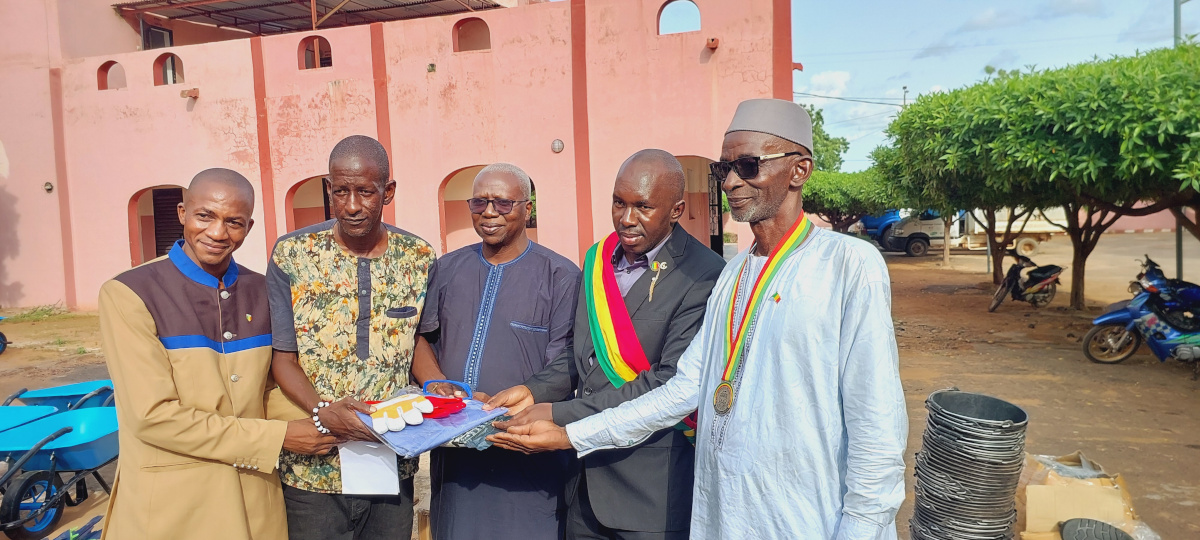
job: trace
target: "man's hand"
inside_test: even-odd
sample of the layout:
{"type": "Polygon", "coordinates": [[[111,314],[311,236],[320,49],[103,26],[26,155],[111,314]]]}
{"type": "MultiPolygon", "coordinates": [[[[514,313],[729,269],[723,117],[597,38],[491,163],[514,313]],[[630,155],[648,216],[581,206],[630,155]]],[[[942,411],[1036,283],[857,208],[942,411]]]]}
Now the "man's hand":
{"type": "Polygon", "coordinates": [[[459,386],[449,383],[439,382],[430,384],[428,390],[433,394],[445,397],[453,397],[466,398],[466,395],[459,386]]]}
{"type": "Polygon", "coordinates": [[[471,399],[482,402],[486,405],[491,398],[488,394],[481,392],[476,392],[472,395],[471,399]]]}
{"type": "Polygon", "coordinates": [[[542,403],[529,406],[513,416],[509,421],[494,422],[494,426],[498,429],[505,430],[514,427],[527,425],[542,421],[548,421],[553,423],[552,404],[548,403],[542,403]]]}
{"type": "Polygon", "coordinates": [[[345,441],[362,441],[375,442],[379,440],[369,426],[357,418],[356,411],[370,415],[376,408],[365,404],[355,398],[347,397],[319,410],[318,416],[323,426],[330,430],[332,435],[345,441]]]}
{"type": "Polygon", "coordinates": [[[568,450],[573,448],[565,429],[549,421],[539,421],[531,424],[513,427],[506,432],[498,433],[487,437],[495,446],[528,454],[556,450],[568,450]]]}
{"type": "Polygon", "coordinates": [[[283,443],[283,449],[293,453],[319,455],[327,454],[340,441],[336,436],[319,433],[311,419],[302,419],[288,422],[283,443]]]}
{"type": "Polygon", "coordinates": [[[523,385],[519,385],[504,390],[494,395],[483,405],[483,410],[488,411],[500,407],[507,407],[509,414],[514,415],[534,404],[534,399],[529,388],[523,385]]]}

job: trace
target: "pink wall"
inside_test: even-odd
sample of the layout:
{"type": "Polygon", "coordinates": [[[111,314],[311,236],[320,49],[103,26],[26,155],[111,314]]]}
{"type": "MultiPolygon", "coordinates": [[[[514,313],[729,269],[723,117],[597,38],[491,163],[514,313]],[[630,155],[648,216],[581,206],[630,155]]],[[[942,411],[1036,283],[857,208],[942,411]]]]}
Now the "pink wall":
{"type": "Polygon", "coordinates": [[[0,307],[47,304],[65,301],[65,284],[59,197],[62,187],[56,173],[53,119],[51,69],[56,67],[58,42],[55,26],[45,22],[56,17],[53,4],[33,2],[0,2],[0,21],[6,21],[7,30],[0,33],[0,150],[0,307]],[[48,181],[56,189],[48,194],[42,187],[48,181]],[[40,24],[23,24],[33,20],[40,24]]]}
{"type": "MultiPolygon", "coordinates": [[[[297,33],[266,37],[262,41],[266,98],[265,102],[270,144],[270,166],[273,172],[275,200],[282,202],[288,190],[303,180],[328,172],[328,156],[337,142],[351,134],[377,137],[370,29],[367,25],[314,32],[297,33]],[[298,66],[298,53],[301,41],[312,34],[328,39],[333,55],[332,67],[301,70],[298,66]]],[[[286,216],[281,211],[274,217],[278,233],[286,232],[286,216]]]]}
{"type": "MultiPolygon", "coordinates": [[[[115,249],[113,242],[133,240],[128,229],[127,204],[131,195],[140,189],[163,184],[187,185],[195,173],[210,167],[226,167],[240,172],[258,186],[259,173],[249,41],[241,40],[71,60],[65,66],[63,82],[68,173],[72,181],[72,222],[74,239],[72,251],[82,270],[75,275],[79,307],[92,307],[100,284],[130,265],[129,249],[115,249]],[[166,50],[177,54],[184,66],[187,84],[153,86],[153,61],[166,50]],[[115,60],[125,66],[128,88],[103,91],[96,90],[96,69],[106,60],[115,60]],[[199,88],[200,99],[180,98],[181,89],[199,88]]],[[[259,224],[250,233],[243,248],[237,254],[238,261],[258,271],[265,270],[266,239],[264,235],[262,199],[256,201],[255,217],[259,224]]]]}
{"type": "Polygon", "coordinates": [[[445,16],[383,25],[394,161],[405,163],[395,174],[401,196],[396,207],[398,225],[435,243],[440,236],[441,217],[438,212],[438,190],[443,179],[464,167],[501,161],[512,162],[526,171],[537,184],[539,223],[560,223],[560,227],[540,227],[540,243],[573,259],[579,249],[574,225],[576,214],[574,172],[575,146],[572,141],[571,35],[569,2],[532,5],[512,10],[493,10],[469,14],[485,21],[489,26],[492,50],[453,52],[452,29],[457,21],[468,16],[445,16]],[[554,139],[565,141],[565,151],[555,154],[550,149],[554,139]],[[435,64],[435,72],[428,71],[428,64],[435,64]]]}
{"type": "MultiPolygon", "coordinates": [[[[532,233],[543,244],[577,261],[588,245],[612,229],[608,210],[613,179],[621,161],[638,149],[657,146],[677,155],[718,157],[721,135],[737,103],[750,97],[790,96],[790,8],[787,0],[698,0],[703,26],[699,32],[656,36],[660,0],[571,0],[465,14],[247,39],[211,27],[175,26],[177,43],[204,43],[140,52],[136,29],[98,0],[44,0],[0,5],[0,17],[17,30],[0,36],[0,138],[10,167],[0,185],[0,305],[26,305],[64,301],[73,307],[92,308],[99,285],[137,260],[143,241],[129,212],[129,198],[141,189],[164,184],[186,185],[196,172],[216,165],[238,170],[260,189],[255,227],[238,255],[239,262],[261,272],[275,235],[311,220],[311,205],[285,212],[289,191],[299,181],[326,173],[328,153],[343,136],[360,133],[381,139],[391,156],[399,193],[386,218],[441,248],[442,231],[463,225],[462,236],[446,243],[474,243],[468,216],[439,199],[444,179],[465,167],[507,160],[525,169],[537,184],[540,229],[532,233]],[[454,52],[452,27],[470,16],[488,24],[491,50],[454,52]],[[330,41],[334,60],[331,68],[297,69],[298,42],[314,33],[330,41]],[[153,86],[153,61],[164,51],[179,55],[187,79],[183,85],[153,86]],[[109,59],[122,63],[128,83],[125,89],[98,91],[96,69],[109,59]],[[181,98],[180,90],[198,88],[200,99],[181,98]],[[715,51],[705,47],[709,37],[721,40],[715,51]],[[51,195],[40,188],[48,180],[56,185],[51,195]],[[555,139],[563,141],[562,153],[550,150],[555,139]]],[[[699,193],[688,197],[694,216],[684,227],[704,238],[707,200],[699,193]]],[[[742,245],[749,245],[750,234],[735,224],[742,245]]]]}
{"type": "MultiPolygon", "coordinates": [[[[589,129],[593,134],[590,151],[592,200],[609,200],[615,175],[623,160],[640,148],[660,148],[676,155],[693,155],[714,159],[719,158],[721,137],[738,103],[747,98],[773,97],[775,78],[786,77],[788,94],[784,99],[790,99],[791,71],[775,74],[772,26],[778,3],[766,0],[731,2],[720,0],[694,0],[700,11],[701,27],[699,31],[657,36],[658,13],[664,1],[588,0],[587,7],[588,42],[587,103],[589,129]],[[706,47],[709,37],[720,40],[715,51],[706,47]]],[[[593,214],[593,237],[598,240],[613,229],[608,211],[593,214]]]]}

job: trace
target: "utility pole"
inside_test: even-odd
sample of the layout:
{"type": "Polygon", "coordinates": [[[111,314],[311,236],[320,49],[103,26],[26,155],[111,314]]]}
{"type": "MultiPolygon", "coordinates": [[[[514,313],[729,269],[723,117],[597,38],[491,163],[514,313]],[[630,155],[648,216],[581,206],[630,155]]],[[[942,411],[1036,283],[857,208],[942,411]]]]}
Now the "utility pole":
{"type": "MultiPolygon", "coordinates": [[[[903,92],[903,102],[902,109],[906,107],[907,103],[907,99],[908,89],[906,85],[902,86],[903,92]]],[[[1177,34],[1178,32],[1178,27],[1177,29],[1177,34]]]]}
{"type": "MultiPolygon", "coordinates": [[[[1183,280],[1183,252],[1182,219],[1177,217],[1175,230],[1176,250],[1176,279],[1183,280]]],[[[1178,48],[1182,42],[1182,33],[1181,10],[1182,4],[1191,0],[1174,0],[1174,47],[1178,48]]]]}

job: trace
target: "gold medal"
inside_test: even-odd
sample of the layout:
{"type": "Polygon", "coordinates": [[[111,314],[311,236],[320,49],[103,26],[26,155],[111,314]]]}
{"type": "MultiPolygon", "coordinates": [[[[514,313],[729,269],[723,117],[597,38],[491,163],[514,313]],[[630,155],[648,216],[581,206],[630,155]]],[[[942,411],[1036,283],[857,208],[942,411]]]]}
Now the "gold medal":
{"type": "Polygon", "coordinates": [[[728,382],[722,382],[716,389],[713,397],[713,401],[715,412],[720,415],[725,415],[730,411],[733,405],[735,394],[732,385],[728,382]]]}

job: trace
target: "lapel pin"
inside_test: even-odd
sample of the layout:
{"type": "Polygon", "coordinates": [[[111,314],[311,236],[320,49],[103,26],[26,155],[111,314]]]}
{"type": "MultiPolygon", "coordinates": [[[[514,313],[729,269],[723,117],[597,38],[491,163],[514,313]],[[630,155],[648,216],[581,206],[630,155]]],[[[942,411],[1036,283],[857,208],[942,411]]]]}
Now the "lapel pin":
{"type": "Polygon", "coordinates": [[[653,298],[654,289],[660,273],[663,270],[667,269],[667,263],[665,262],[654,261],[651,266],[651,270],[655,272],[650,285],[647,302],[652,302],[653,298]]]}
{"type": "Polygon", "coordinates": [[[246,314],[245,316],[247,321],[250,322],[252,321],[252,317],[251,314],[246,314]]]}
{"type": "Polygon", "coordinates": [[[781,300],[781,296],[777,292],[773,294],[772,299],[775,303],[779,303],[781,300]]]}

